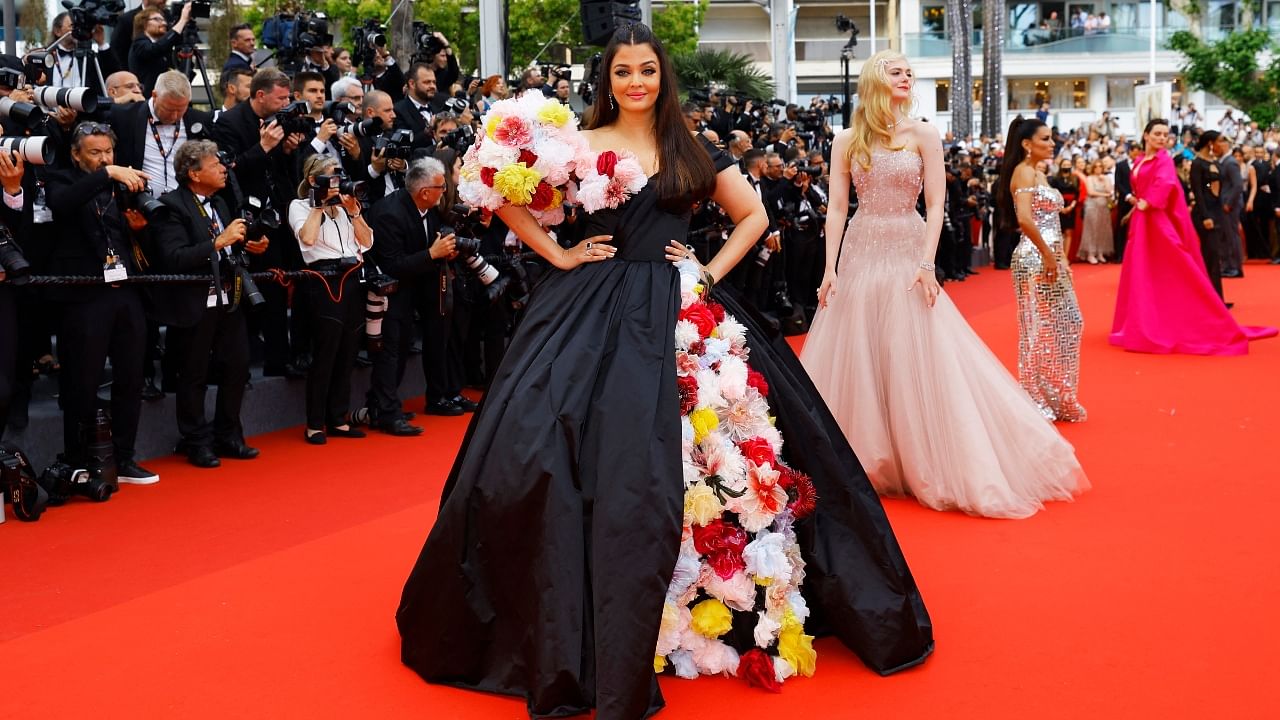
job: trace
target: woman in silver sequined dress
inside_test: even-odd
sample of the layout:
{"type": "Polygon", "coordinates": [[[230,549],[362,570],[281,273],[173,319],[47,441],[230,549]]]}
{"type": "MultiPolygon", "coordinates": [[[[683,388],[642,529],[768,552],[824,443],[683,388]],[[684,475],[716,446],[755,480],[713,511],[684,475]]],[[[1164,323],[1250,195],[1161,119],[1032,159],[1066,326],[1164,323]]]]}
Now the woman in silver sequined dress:
{"type": "Polygon", "coordinates": [[[1016,118],[1010,125],[1000,176],[997,199],[1003,222],[1011,229],[1016,225],[1022,232],[1020,243],[1015,249],[1011,265],[1019,309],[1019,381],[1048,420],[1078,422],[1086,419],[1085,409],[1078,403],[1080,348],[1083,321],[1064,254],[1063,234],[1058,221],[1064,198],[1035,167],[1039,162],[1052,156],[1054,145],[1050,128],[1037,119],[1016,118]]]}
{"type": "Polygon", "coordinates": [[[990,517],[1021,518],[1035,514],[1048,500],[1068,500],[1089,486],[1072,449],[975,333],[936,281],[932,262],[943,225],[945,177],[941,140],[933,125],[907,117],[914,77],[905,56],[884,50],[865,62],[858,84],[860,100],[850,128],[838,133],[833,144],[825,271],[815,318],[800,359],[878,491],[887,495],[910,495],[928,507],[990,517]],[[860,204],[846,231],[849,184],[855,185],[860,204]],[[923,188],[928,218],[916,212],[916,201],[923,188]]]}

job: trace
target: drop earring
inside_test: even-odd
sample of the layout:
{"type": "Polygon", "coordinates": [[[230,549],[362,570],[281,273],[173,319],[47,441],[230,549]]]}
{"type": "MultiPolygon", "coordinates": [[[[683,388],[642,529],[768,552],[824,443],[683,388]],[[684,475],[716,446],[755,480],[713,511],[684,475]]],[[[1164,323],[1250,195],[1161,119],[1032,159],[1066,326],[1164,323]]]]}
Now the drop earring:
{"type": "Polygon", "coordinates": [[[616,103],[613,94],[609,93],[608,97],[611,110],[616,110],[616,103]]]}

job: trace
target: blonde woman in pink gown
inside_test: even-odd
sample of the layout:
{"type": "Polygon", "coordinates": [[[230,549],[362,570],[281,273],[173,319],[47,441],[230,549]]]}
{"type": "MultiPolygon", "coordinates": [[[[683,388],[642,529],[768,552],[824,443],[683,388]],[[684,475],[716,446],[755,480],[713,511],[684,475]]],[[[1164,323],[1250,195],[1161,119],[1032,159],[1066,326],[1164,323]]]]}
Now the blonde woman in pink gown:
{"type": "Polygon", "coordinates": [[[941,229],[946,186],[941,141],[934,126],[906,118],[914,77],[906,58],[894,51],[882,51],[866,62],[859,81],[860,101],[851,127],[837,135],[833,149],[826,271],[819,292],[820,306],[800,359],[843,430],[877,490],[886,495],[911,495],[928,507],[990,517],[1023,518],[1035,514],[1048,500],[1069,500],[1089,485],[1072,449],[970,327],[937,283],[932,263],[941,229]],[[856,187],[860,205],[842,240],[850,182],[856,187]],[[928,210],[924,221],[915,210],[922,185],[928,210]]]}

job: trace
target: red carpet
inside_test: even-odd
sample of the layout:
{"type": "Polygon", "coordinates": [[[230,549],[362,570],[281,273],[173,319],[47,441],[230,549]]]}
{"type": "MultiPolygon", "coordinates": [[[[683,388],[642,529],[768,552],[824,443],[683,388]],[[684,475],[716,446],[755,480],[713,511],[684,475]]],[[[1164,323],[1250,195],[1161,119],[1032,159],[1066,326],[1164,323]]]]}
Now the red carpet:
{"type": "MultiPolygon", "coordinates": [[[[1077,266],[1076,278],[1086,319],[1082,396],[1091,420],[1062,430],[1075,445],[1095,488],[1074,504],[1056,504],[1029,521],[993,521],[928,511],[906,500],[886,504],[934,619],[938,649],[926,666],[888,679],[873,675],[835,642],[820,641],[818,675],[788,682],[782,695],[770,695],[729,679],[663,680],[669,707],[660,718],[778,717],[997,718],[1258,718],[1276,716],[1271,683],[1280,671],[1275,647],[1280,637],[1277,508],[1280,496],[1275,448],[1280,397],[1280,339],[1257,342],[1243,358],[1129,355],[1106,345],[1119,268],[1077,266]]],[[[393,615],[403,581],[427,532],[465,420],[428,418],[426,436],[303,444],[300,428],[256,438],[262,459],[202,472],[170,458],[147,463],[164,477],[156,487],[128,487],[104,506],[78,500],[29,525],[10,519],[0,530],[0,718],[344,718],[348,717],[519,718],[524,710],[519,701],[427,685],[400,664],[393,615]]],[[[946,289],[998,355],[1012,368],[1017,347],[1013,299],[1008,273],[989,271],[946,289]]],[[[1225,281],[1238,319],[1249,324],[1280,323],[1280,267],[1248,265],[1249,278],[1225,281]]]]}

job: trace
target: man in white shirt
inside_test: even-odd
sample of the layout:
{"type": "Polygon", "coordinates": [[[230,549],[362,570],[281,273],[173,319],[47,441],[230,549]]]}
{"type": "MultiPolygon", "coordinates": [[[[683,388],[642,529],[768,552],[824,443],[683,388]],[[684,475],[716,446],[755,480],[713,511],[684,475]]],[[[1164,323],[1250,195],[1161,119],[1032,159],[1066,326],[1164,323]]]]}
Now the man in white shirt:
{"type": "Polygon", "coordinates": [[[157,196],[176,188],[179,183],[174,167],[174,159],[177,149],[190,139],[204,135],[213,124],[210,114],[191,108],[192,85],[181,71],[167,71],[158,77],[151,98],[144,103],[131,103],[113,106],[108,121],[117,136],[116,159],[120,164],[144,171],[150,179],[150,190],[157,196]]]}

